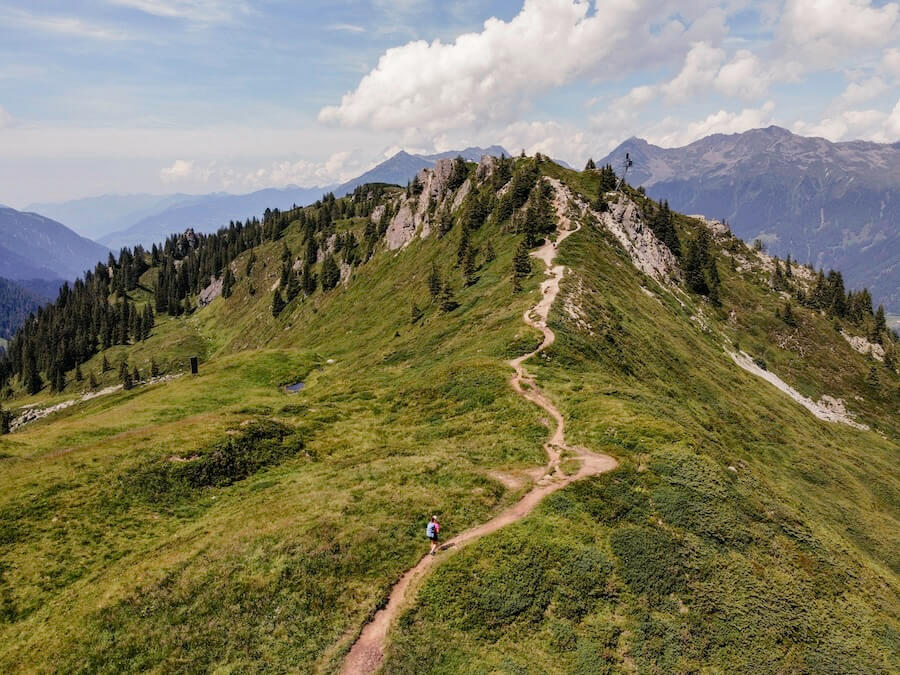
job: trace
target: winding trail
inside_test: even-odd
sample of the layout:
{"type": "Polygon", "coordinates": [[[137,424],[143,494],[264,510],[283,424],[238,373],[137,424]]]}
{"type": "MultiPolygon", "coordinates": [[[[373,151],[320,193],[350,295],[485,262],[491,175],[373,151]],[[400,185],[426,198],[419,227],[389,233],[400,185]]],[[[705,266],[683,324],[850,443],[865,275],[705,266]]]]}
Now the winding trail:
{"type": "MultiPolygon", "coordinates": [[[[441,545],[440,550],[461,546],[522,519],[534,510],[543,498],[579,479],[611,471],[619,465],[611,456],[594,453],[584,448],[567,445],[565,441],[565,420],[554,404],[537,386],[534,379],[523,366],[525,362],[553,344],[556,336],[546,324],[549,312],[559,292],[560,282],[565,272],[565,266],[553,266],[558,247],[566,238],[579,230],[580,225],[571,230],[571,223],[565,215],[565,205],[558,202],[556,206],[560,224],[566,224],[566,229],[558,228],[556,242],[547,241],[530,255],[545,262],[547,278],[541,285],[541,301],[524,314],[524,322],[542,332],[544,338],[538,349],[508,362],[515,372],[509,383],[517,393],[546,411],[555,421],[555,428],[545,445],[548,458],[546,473],[520,501],[488,522],[460,534],[441,545]],[[581,467],[577,473],[567,476],[559,469],[563,452],[581,460],[581,467]]],[[[426,555],[418,564],[406,572],[391,590],[387,604],[375,614],[371,622],[366,625],[346,657],[340,671],[344,675],[367,675],[378,671],[383,662],[388,630],[394,619],[399,615],[409,588],[414,580],[423,578],[434,564],[435,557],[426,555]]]]}

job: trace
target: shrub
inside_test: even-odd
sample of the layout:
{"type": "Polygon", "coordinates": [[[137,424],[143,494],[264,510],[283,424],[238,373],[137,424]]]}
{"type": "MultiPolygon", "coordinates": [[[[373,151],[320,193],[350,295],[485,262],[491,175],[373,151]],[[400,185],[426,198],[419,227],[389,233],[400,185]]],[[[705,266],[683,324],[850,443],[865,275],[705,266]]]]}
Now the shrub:
{"type": "Polygon", "coordinates": [[[640,527],[626,527],[615,530],[610,537],[610,544],[613,552],[620,560],[620,574],[633,592],[646,595],[652,600],[657,602],[666,595],[684,588],[686,580],[684,565],[685,557],[682,544],[673,536],[664,531],[640,527]]]}

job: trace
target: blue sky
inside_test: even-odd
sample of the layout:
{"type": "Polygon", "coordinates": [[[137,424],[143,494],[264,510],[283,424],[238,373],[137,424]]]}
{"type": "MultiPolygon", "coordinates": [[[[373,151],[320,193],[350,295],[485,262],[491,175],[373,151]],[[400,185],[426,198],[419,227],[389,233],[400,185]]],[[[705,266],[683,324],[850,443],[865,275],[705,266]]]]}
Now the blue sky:
{"type": "Polygon", "coordinates": [[[0,202],[15,205],[107,193],[246,191],[285,184],[324,185],[356,175],[399,148],[428,151],[499,142],[514,150],[542,151],[576,164],[603,153],[635,134],[662,145],[681,145],[712,132],[732,133],[774,122],[802,133],[842,140],[861,138],[883,142],[900,140],[900,2],[862,0],[691,0],[680,2],[637,0],[350,0],[289,2],[284,0],[132,0],[0,1],[0,202]]]}

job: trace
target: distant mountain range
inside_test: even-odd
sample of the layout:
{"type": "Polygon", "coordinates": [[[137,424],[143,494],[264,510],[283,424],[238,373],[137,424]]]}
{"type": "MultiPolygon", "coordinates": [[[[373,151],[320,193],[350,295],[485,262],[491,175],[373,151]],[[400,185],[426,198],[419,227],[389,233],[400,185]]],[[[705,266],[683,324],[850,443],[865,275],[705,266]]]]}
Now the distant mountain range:
{"type": "Polygon", "coordinates": [[[37,311],[39,307],[56,299],[59,288],[58,284],[39,280],[25,281],[16,281],[0,278],[0,340],[4,341],[12,337],[25,321],[29,315],[37,311]]]}
{"type": "Polygon", "coordinates": [[[73,280],[108,257],[109,249],[77,234],[60,223],[35,213],[22,212],[9,208],[0,208],[0,277],[13,280],[43,279],[48,280],[73,280]]]}
{"type": "Polygon", "coordinates": [[[667,199],[674,210],[727,220],[736,235],[746,240],[762,239],[769,251],[782,257],[789,253],[797,260],[819,267],[840,269],[849,288],[869,287],[877,304],[882,302],[890,313],[900,313],[900,143],[882,144],[860,141],[833,143],[821,138],[801,137],[777,126],[730,135],[712,135],[684,147],[665,149],[636,138],[629,139],[601,161],[620,171],[627,151],[634,163],[629,175],[629,183],[644,187],[652,198],[667,199]]]}
{"type": "Polygon", "coordinates": [[[58,203],[30,204],[29,209],[50,215],[115,251],[124,246],[161,242],[169,235],[191,227],[200,232],[212,232],[234,220],[242,220],[261,215],[266,208],[288,209],[294,205],[304,206],[312,203],[330,191],[340,197],[348,194],[360,185],[377,182],[405,184],[422,169],[431,167],[440,159],[462,156],[469,161],[479,161],[483,155],[510,154],[499,145],[486,148],[471,147],[461,151],[452,151],[431,155],[416,155],[401,151],[364,174],[343,184],[308,188],[292,186],[278,189],[270,188],[243,195],[216,193],[205,195],[111,195],[58,203]]]}

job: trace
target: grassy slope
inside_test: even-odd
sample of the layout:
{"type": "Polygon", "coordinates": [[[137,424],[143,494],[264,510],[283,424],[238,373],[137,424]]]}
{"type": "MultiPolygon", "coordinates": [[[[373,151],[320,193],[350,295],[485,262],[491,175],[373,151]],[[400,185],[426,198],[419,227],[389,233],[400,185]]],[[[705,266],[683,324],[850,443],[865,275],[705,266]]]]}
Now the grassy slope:
{"type": "MultiPolygon", "coordinates": [[[[248,667],[262,659],[272,668],[306,670],[339,654],[325,651],[359,628],[398,574],[422,553],[421,522],[429,512],[445,513],[448,532],[459,531],[487,518],[518,495],[487,475],[492,468],[519,471],[542,463],[545,430],[532,409],[509,390],[504,359],[531,347],[537,340],[516,321],[535,293],[512,297],[509,283],[502,283],[516,241],[497,239],[498,259],[484,269],[478,284],[456,294],[461,307],[446,317],[431,306],[418,326],[409,325],[411,303],[428,306],[426,275],[432,258],[445,270],[455,261],[455,238],[444,241],[416,242],[400,255],[384,254],[359,270],[357,281],[326,296],[292,304],[278,320],[271,317],[269,291],[249,296],[242,257],[235,295],[187,318],[159,320],[153,339],[130,350],[131,363],[150,357],[175,365],[193,350],[209,356],[198,378],[182,377],[170,383],[107,396],[67,410],[0,441],[3,460],[0,490],[4,526],[0,534],[5,622],[0,625],[0,669],[50,668],[98,670],[248,667]],[[305,453],[228,487],[209,488],[161,502],[147,502],[133,486],[151,460],[186,456],[255,418],[273,418],[294,427],[306,443],[305,453]],[[303,394],[288,396],[280,386],[300,379],[308,383],[303,394]]],[[[272,287],[281,243],[259,249],[253,284],[258,290],[272,287]]],[[[74,382],[66,393],[41,402],[71,398],[74,382]]],[[[115,366],[120,355],[110,349],[109,360],[115,366]]]]}
{"type": "MultiPolygon", "coordinates": [[[[449,535],[485,518],[518,495],[487,475],[496,468],[515,472],[542,463],[540,415],[510,392],[504,359],[528,350],[538,339],[521,325],[521,312],[535,301],[536,274],[527,293],[512,297],[506,275],[516,240],[485,228],[499,254],[474,287],[463,290],[454,272],[460,309],[446,317],[430,306],[420,325],[409,325],[410,305],[428,306],[426,279],[432,258],[445,271],[453,265],[458,232],[375,257],[347,287],[291,305],[278,320],[270,317],[271,288],[278,275],[281,242],[260,247],[251,283],[239,258],[234,296],[184,319],[160,318],[153,339],[126,351],[143,371],[152,355],[172,373],[193,353],[206,358],[200,376],[96,399],[0,440],[0,492],[0,669],[106,670],[309,669],[330,667],[400,572],[422,554],[421,525],[429,511],[443,512],[449,535]],[[185,457],[256,418],[276,419],[297,430],[305,451],[234,484],[148,501],[139,481],[168,456],[185,457]],[[302,378],[309,387],[290,397],[279,387],[302,378]]],[[[537,372],[570,421],[570,438],[624,459],[620,472],[558,493],[529,519],[448,559],[423,590],[419,607],[405,617],[388,670],[550,670],[603,669],[597,653],[622,666],[688,669],[699,664],[738,664],[784,670],[849,665],[883,667],[897,650],[897,572],[896,385],[887,380],[881,401],[862,389],[868,366],[824,320],[798,311],[813,351],[807,360],[768,346],[777,332],[773,298],[722,267],[724,305],[739,310],[733,326],[723,311],[714,322],[803,392],[836,394],[894,441],[817,421],[778,392],[732,365],[713,336],[702,333],[673,299],[660,292],[665,308],[639,290],[642,279],[601,233],[585,230],[563,246],[564,261],[578,272],[564,282],[595,328],[593,337],[572,324],[558,303],[551,318],[560,340],[537,372]]],[[[544,166],[589,195],[592,177],[544,166]]],[[[285,240],[298,252],[301,235],[292,227],[285,240]]],[[[115,367],[125,347],[107,355],[115,367]]],[[[76,385],[54,400],[71,398],[76,385]]]]}
{"type": "Polygon", "coordinates": [[[573,269],[563,288],[588,317],[593,336],[571,319],[558,302],[550,319],[559,340],[535,370],[570,422],[569,439],[622,458],[621,470],[577,485],[548,499],[533,517],[448,559],[424,586],[417,605],[402,618],[386,672],[605,672],[619,668],[653,672],[683,672],[706,668],[724,672],[845,672],[890,671],[900,662],[900,528],[897,377],[877,393],[863,383],[869,364],[854,354],[826,320],[803,310],[797,342],[807,346],[807,359],[772,346],[777,333],[788,330],[773,319],[777,300],[754,283],[744,283],[723,263],[723,310],[702,309],[715,328],[708,334],[650,280],[639,276],[603,233],[588,229],[571,238],[562,249],[562,260],[573,269]],[[719,327],[805,393],[839,395],[889,438],[819,421],[772,387],[739,370],[723,352],[719,327]],[[655,291],[661,302],[640,290],[642,284],[655,291]],[[727,321],[732,308],[741,320],[727,321]]]}

